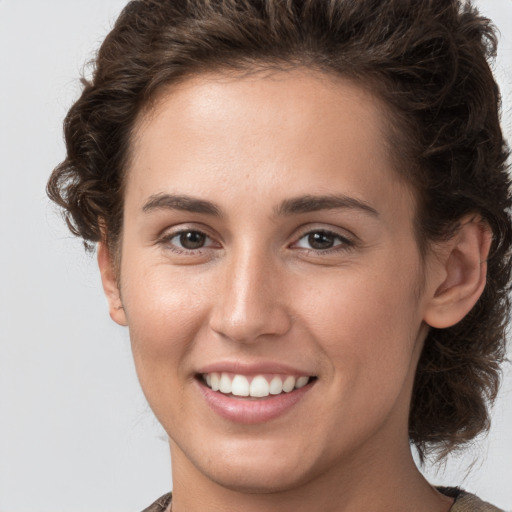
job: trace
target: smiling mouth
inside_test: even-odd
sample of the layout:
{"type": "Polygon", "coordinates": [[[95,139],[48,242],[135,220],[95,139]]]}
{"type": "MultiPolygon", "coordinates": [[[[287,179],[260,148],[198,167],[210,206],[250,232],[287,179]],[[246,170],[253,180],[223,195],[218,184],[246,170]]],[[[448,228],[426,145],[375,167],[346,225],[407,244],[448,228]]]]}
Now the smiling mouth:
{"type": "Polygon", "coordinates": [[[223,394],[235,397],[260,398],[264,398],[289,393],[293,391],[304,387],[317,378],[310,376],[276,375],[270,374],[250,376],[225,372],[202,373],[199,377],[202,383],[212,390],[223,394]]]}

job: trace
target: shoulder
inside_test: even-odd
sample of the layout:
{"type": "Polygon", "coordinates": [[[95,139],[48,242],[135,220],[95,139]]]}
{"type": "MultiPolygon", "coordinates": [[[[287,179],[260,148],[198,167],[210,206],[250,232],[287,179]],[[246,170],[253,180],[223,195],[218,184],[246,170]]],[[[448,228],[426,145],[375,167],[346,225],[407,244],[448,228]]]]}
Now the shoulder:
{"type": "Polygon", "coordinates": [[[439,491],[448,496],[455,498],[455,502],[449,512],[503,512],[503,510],[483,501],[474,495],[457,488],[438,488],[439,491]]]}
{"type": "Polygon", "coordinates": [[[172,493],[168,493],[161,497],[157,500],[151,505],[141,512],[166,512],[171,502],[172,498],[172,493]]]}

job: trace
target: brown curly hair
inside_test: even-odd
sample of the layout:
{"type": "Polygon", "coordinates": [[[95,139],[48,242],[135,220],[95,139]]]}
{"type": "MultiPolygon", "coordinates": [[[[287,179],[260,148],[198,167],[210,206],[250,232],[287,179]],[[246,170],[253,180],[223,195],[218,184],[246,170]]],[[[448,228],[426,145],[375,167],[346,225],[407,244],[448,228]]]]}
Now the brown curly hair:
{"type": "Polygon", "coordinates": [[[496,53],[496,37],[492,25],[470,3],[456,0],[242,0],[134,0],[126,6],[98,52],[91,80],[83,80],[84,90],[65,118],[66,159],[54,170],[47,187],[50,198],[64,208],[69,228],[91,248],[105,233],[111,249],[116,249],[122,229],[123,177],[130,153],[130,137],[137,118],[159,91],[191,75],[213,70],[247,70],[303,66],[350,78],[380,97],[390,109],[388,145],[402,176],[416,189],[418,199],[417,235],[420,248],[426,251],[429,242],[448,237],[457,229],[458,221],[468,213],[476,213],[492,228],[493,240],[488,262],[487,285],[479,301],[465,319],[449,329],[430,329],[418,367],[410,412],[409,433],[421,456],[434,452],[443,455],[464,444],[489,427],[489,406],[495,399],[500,379],[500,365],[505,359],[505,338],[510,309],[509,299],[512,239],[510,179],[506,169],[507,150],[499,124],[499,93],[488,62],[496,53]]]}

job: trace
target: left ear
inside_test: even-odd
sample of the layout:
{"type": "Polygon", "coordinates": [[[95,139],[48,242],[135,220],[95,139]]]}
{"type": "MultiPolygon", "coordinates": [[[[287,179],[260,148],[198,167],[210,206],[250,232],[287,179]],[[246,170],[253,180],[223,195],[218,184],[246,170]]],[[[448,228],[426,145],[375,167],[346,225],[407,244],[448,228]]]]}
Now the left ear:
{"type": "Polygon", "coordinates": [[[439,251],[434,247],[435,254],[427,272],[431,272],[434,282],[429,286],[433,291],[425,310],[423,320],[430,326],[436,328],[446,328],[457,324],[472,309],[482,293],[486,283],[487,259],[492,239],[492,233],[490,227],[480,218],[475,215],[461,219],[460,226],[454,236],[447,241],[440,244],[439,251]]]}

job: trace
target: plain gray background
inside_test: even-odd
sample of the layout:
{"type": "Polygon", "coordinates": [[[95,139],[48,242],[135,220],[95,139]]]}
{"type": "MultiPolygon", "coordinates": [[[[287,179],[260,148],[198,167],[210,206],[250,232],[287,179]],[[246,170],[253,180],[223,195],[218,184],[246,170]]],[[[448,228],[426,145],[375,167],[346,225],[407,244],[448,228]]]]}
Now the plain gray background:
{"type": "MultiPolygon", "coordinates": [[[[90,59],[126,1],[117,0],[0,0],[0,421],[0,512],[137,512],[171,488],[170,461],[165,436],[151,414],[136,381],[126,331],[110,322],[93,256],[86,255],[79,241],[71,238],[54,207],[46,199],[44,188],[50,171],[64,156],[61,128],[62,119],[79,90],[79,77],[84,63],[90,59]]],[[[431,468],[427,470],[433,483],[463,486],[506,509],[512,509],[512,370],[507,366],[501,395],[494,411],[492,431],[488,439],[476,445],[465,457],[452,459],[438,475],[431,468]],[[477,461],[468,475],[470,462],[477,461]]],[[[512,129],[512,0],[481,0],[476,3],[502,29],[501,44],[496,70],[504,97],[504,127],[510,140],[512,129]]]]}

